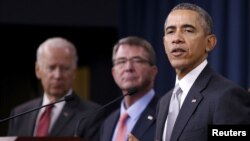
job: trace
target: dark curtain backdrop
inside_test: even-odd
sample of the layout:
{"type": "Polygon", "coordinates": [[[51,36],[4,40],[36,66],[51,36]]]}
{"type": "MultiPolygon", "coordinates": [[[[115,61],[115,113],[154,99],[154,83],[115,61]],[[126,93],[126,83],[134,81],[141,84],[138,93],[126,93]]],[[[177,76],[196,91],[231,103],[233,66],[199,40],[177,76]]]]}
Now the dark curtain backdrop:
{"type": "Polygon", "coordinates": [[[120,0],[119,15],[119,38],[121,38],[130,35],[136,35],[144,38],[151,42],[155,49],[157,56],[157,63],[159,70],[155,86],[157,92],[161,95],[173,87],[175,80],[175,72],[168,62],[163,45],[163,26],[167,15],[173,6],[182,2],[188,2],[196,4],[204,8],[212,16],[214,24],[213,32],[217,35],[218,41],[215,49],[210,54],[208,60],[215,70],[246,89],[250,86],[250,13],[250,2],[247,0],[185,0],[187,1],[179,0],[120,0]]]}

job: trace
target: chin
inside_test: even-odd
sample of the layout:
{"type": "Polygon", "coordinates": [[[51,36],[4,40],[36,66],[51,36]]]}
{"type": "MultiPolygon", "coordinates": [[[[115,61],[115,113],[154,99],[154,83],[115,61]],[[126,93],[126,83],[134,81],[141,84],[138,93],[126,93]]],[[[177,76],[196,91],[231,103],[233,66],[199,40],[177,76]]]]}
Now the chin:
{"type": "Polygon", "coordinates": [[[182,68],[184,67],[182,66],[185,66],[183,61],[171,61],[171,65],[172,67],[177,69],[182,68]]]}
{"type": "Polygon", "coordinates": [[[129,85],[131,86],[127,86],[123,87],[123,90],[128,90],[137,86],[133,85],[129,85]]]}
{"type": "Polygon", "coordinates": [[[64,93],[61,91],[53,91],[51,94],[56,97],[62,97],[67,94],[65,93],[64,93]]]}
{"type": "Polygon", "coordinates": [[[177,64],[171,64],[172,67],[176,69],[180,68],[181,66],[177,64]]]}

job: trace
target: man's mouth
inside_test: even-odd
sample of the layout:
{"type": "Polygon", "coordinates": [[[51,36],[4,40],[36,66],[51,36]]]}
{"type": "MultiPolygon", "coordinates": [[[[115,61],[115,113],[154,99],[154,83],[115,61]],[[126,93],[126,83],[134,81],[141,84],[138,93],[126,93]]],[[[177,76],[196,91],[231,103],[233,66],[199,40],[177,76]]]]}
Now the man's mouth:
{"type": "Polygon", "coordinates": [[[180,48],[176,48],[172,50],[171,53],[172,54],[175,56],[180,56],[187,51],[183,50],[185,49],[180,48]]]}

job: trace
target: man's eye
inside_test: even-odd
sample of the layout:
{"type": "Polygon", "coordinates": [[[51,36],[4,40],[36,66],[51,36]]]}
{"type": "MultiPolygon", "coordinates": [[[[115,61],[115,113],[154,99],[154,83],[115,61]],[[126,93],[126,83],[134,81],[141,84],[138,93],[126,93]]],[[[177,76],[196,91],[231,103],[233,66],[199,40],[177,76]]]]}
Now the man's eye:
{"type": "Polygon", "coordinates": [[[174,32],[173,30],[168,30],[164,33],[166,34],[170,34],[174,32]]]}
{"type": "Polygon", "coordinates": [[[50,71],[52,71],[56,68],[54,66],[50,66],[46,68],[50,71]]]}
{"type": "Polygon", "coordinates": [[[135,63],[142,64],[144,61],[141,59],[133,59],[132,61],[135,63]]]}
{"type": "Polygon", "coordinates": [[[192,33],[194,33],[194,30],[192,29],[185,29],[185,32],[192,33]]]}
{"type": "Polygon", "coordinates": [[[63,72],[64,71],[69,71],[70,69],[70,67],[69,66],[65,66],[61,68],[63,72]]]}
{"type": "Polygon", "coordinates": [[[115,64],[119,64],[117,65],[121,64],[125,64],[126,62],[126,60],[118,60],[118,62],[117,60],[115,64]]]}

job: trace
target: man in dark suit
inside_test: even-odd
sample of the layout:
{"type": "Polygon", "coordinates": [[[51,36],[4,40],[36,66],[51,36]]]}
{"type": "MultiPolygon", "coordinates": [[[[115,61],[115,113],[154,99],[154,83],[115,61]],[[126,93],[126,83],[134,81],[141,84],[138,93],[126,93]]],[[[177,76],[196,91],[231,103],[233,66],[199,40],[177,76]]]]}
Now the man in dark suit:
{"type": "Polygon", "coordinates": [[[182,92],[177,95],[172,94],[173,90],[170,91],[161,98],[157,110],[157,119],[156,136],[155,140],[160,141],[178,141],[182,140],[187,141],[206,141],[208,136],[208,125],[223,124],[249,124],[250,117],[250,98],[246,91],[229,80],[228,80],[212,70],[207,61],[208,53],[216,46],[216,36],[212,32],[212,20],[206,11],[196,5],[187,3],[181,3],[172,9],[165,22],[164,31],[164,42],[165,50],[169,60],[177,75],[176,78],[176,85],[180,86],[182,92]],[[180,108],[175,121],[171,119],[174,112],[172,101],[175,97],[179,97],[179,103],[180,108]],[[173,128],[169,128],[172,122],[173,128]]]}
{"type": "Polygon", "coordinates": [[[40,45],[37,51],[37,57],[35,69],[36,75],[39,80],[40,78],[44,91],[44,93],[42,97],[28,102],[17,107],[12,111],[11,115],[16,115],[23,112],[39,106],[48,104],[63,99],[65,96],[72,95],[73,100],[66,102],[62,102],[55,104],[50,112],[50,116],[46,119],[47,123],[42,123],[42,126],[39,125],[40,121],[45,114],[46,108],[43,108],[39,111],[35,111],[31,113],[15,118],[10,121],[8,135],[11,136],[73,136],[76,134],[86,139],[93,141],[98,139],[98,133],[99,125],[101,125],[101,119],[100,115],[91,115],[94,117],[84,118],[81,122],[77,131],[75,130],[79,121],[85,113],[95,110],[101,106],[89,101],[82,101],[78,95],[74,92],[72,88],[72,84],[76,74],[77,64],[77,54],[74,44],[64,38],[58,37],[48,39],[40,45]],[[46,128],[44,125],[48,123],[47,129],[44,132],[39,130],[46,128]]]}
{"type": "Polygon", "coordinates": [[[121,103],[120,108],[116,110],[106,118],[102,127],[100,141],[124,141],[128,139],[128,135],[131,134],[136,138],[142,141],[152,141],[155,135],[156,119],[156,107],[158,99],[153,88],[155,79],[157,72],[157,68],[155,64],[155,53],[150,43],[140,37],[127,37],[120,40],[118,42],[113,49],[113,58],[112,56],[113,63],[112,74],[114,79],[116,83],[122,91],[123,95],[127,94],[130,89],[135,89],[138,91],[133,95],[129,96],[125,96],[121,103]],[[128,113],[128,118],[125,123],[126,128],[124,136],[119,134],[120,126],[120,122],[117,121],[124,113],[128,113]]]}

